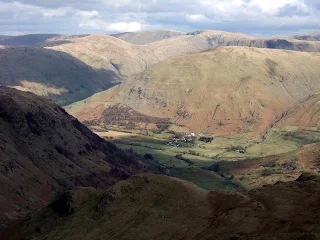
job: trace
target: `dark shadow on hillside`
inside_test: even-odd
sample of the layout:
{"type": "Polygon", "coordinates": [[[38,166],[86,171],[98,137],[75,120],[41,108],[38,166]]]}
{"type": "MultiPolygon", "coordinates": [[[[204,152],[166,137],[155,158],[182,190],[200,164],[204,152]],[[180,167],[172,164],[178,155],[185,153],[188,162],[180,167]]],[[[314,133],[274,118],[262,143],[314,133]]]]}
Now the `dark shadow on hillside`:
{"type": "Polygon", "coordinates": [[[0,45],[11,46],[31,46],[47,40],[51,38],[62,36],[59,34],[29,34],[31,35],[13,36],[9,37],[0,40],[0,45]]]}
{"type": "Polygon", "coordinates": [[[31,83],[36,83],[55,89],[63,89],[63,93],[55,95],[50,93],[48,97],[60,105],[64,106],[74,102],[82,100],[89,97],[95,93],[106,90],[120,83],[124,79],[116,73],[110,70],[99,69],[95,69],[69,54],[49,49],[33,47],[12,47],[10,48],[0,49],[0,85],[7,86],[20,86],[22,81],[26,81],[31,83]]]}
{"type": "Polygon", "coordinates": [[[294,36],[294,38],[298,40],[313,41],[320,41],[320,34],[315,34],[317,35],[303,35],[299,36],[298,34],[298,36],[294,36]]]}
{"type": "Polygon", "coordinates": [[[47,40],[34,45],[32,46],[39,47],[53,47],[70,43],[72,43],[72,41],[70,40],[77,38],[83,38],[90,35],[86,34],[88,35],[69,35],[63,36],[63,35],[57,38],[47,39],[47,40]]]}
{"type": "Polygon", "coordinates": [[[38,47],[53,47],[65,44],[72,43],[70,40],[57,40],[57,41],[41,42],[41,43],[36,46],[38,47]]]}
{"type": "Polygon", "coordinates": [[[14,36],[1,36],[0,34],[0,45],[9,46],[26,46],[47,47],[52,47],[72,42],[69,40],[75,38],[80,38],[88,36],[88,34],[78,35],[72,35],[50,34],[28,34],[30,35],[14,36]],[[48,40],[52,40],[50,41],[48,43],[48,40]]]}

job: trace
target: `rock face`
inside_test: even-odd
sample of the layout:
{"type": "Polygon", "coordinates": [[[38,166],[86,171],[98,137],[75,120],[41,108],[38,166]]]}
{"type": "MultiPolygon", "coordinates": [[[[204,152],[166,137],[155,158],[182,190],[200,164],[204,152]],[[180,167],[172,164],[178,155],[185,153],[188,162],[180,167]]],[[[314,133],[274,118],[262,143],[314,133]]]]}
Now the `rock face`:
{"type": "Polygon", "coordinates": [[[203,190],[189,183],[176,179],[164,176],[147,174],[133,177],[126,181],[120,182],[100,195],[92,189],[75,189],[47,207],[31,218],[14,223],[0,235],[6,239],[78,239],[184,239],[318,239],[320,235],[319,219],[320,215],[319,204],[320,194],[318,177],[307,175],[300,177],[298,181],[265,186],[261,188],[245,192],[215,192],[203,190]]]}
{"type": "Polygon", "coordinates": [[[127,179],[130,175],[149,168],[148,164],[141,161],[136,155],[123,152],[114,145],[103,140],[93,133],[73,117],[68,114],[61,108],[48,100],[38,97],[31,93],[23,92],[1,86],[0,91],[0,220],[14,219],[41,207],[53,198],[57,192],[63,191],[79,186],[92,186],[96,188],[106,188],[119,180],[127,179]]]}
{"type": "Polygon", "coordinates": [[[316,53],[311,53],[243,47],[220,47],[215,49],[198,54],[183,56],[164,61],[151,67],[141,74],[131,78],[125,83],[91,97],[66,108],[71,114],[77,117],[82,121],[95,121],[99,124],[111,124],[102,117],[104,112],[117,104],[133,110],[145,115],[165,119],[170,119],[171,124],[186,127],[193,131],[206,134],[225,135],[245,134],[252,138],[262,136],[267,129],[278,120],[287,109],[294,106],[304,99],[320,90],[320,55],[316,53]]]}

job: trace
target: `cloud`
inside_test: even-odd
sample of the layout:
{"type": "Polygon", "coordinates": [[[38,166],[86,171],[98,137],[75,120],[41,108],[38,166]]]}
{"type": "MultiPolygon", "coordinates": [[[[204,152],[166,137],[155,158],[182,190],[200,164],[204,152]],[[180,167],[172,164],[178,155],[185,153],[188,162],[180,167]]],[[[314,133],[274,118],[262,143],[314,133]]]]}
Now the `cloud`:
{"type": "Polygon", "coordinates": [[[124,22],[108,23],[102,20],[89,20],[85,22],[79,24],[79,27],[87,29],[101,30],[111,32],[131,32],[140,31],[141,29],[141,24],[137,22],[124,22]]]}
{"type": "Polygon", "coordinates": [[[36,6],[31,5],[27,4],[23,4],[19,2],[13,2],[9,3],[3,2],[0,1],[0,13],[8,12],[10,13],[11,12],[14,17],[20,16],[25,17],[35,15],[39,15],[45,17],[59,17],[66,16],[70,8],[60,7],[62,8],[57,8],[53,9],[36,6]]]}
{"type": "Polygon", "coordinates": [[[201,14],[190,14],[192,15],[188,15],[186,16],[187,20],[187,21],[194,22],[206,22],[211,21],[210,19],[205,16],[201,14]]]}
{"type": "Polygon", "coordinates": [[[131,22],[127,23],[123,22],[116,22],[118,23],[113,23],[108,25],[106,29],[108,31],[125,32],[131,32],[140,31],[141,29],[141,24],[137,22],[131,22]]]}
{"type": "Polygon", "coordinates": [[[92,11],[77,11],[76,14],[77,15],[82,17],[87,18],[99,17],[100,15],[98,11],[94,10],[92,11]]]}
{"type": "Polygon", "coordinates": [[[310,11],[313,10],[303,4],[288,4],[284,6],[279,10],[279,16],[286,16],[290,17],[299,16],[307,16],[311,15],[310,11]]]}
{"type": "Polygon", "coordinates": [[[11,32],[22,32],[26,33],[41,32],[50,32],[75,34],[86,33],[112,33],[126,31],[135,31],[159,28],[170,28],[186,32],[201,29],[212,29],[242,32],[249,34],[264,35],[284,35],[296,32],[320,31],[320,5],[318,0],[112,0],[57,0],[53,1],[43,0],[21,0],[14,2],[10,0],[0,0],[0,33],[11,32]]]}

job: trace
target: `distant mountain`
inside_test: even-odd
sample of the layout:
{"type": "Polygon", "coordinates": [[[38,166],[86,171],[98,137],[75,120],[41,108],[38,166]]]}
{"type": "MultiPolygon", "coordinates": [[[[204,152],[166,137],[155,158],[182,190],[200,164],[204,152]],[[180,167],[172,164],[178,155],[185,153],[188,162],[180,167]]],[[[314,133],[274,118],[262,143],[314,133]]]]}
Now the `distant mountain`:
{"type": "Polygon", "coordinates": [[[61,36],[60,34],[28,34],[30,35],[13,36],[3,37],[3,39],[0,35],[0,45],[11,46],[30,46],[38,44],[47,40],[51,38],[53,38],[61,36]]]}
{"type": "MultiPolygon", "coordinates": [[[[214,46],[218,46],[225,42],[234,41],[246,40],[255,38],[241,34],[215,31],[206,31],[201,34],[195,35],[189,35],[179,36],[145,45],[134,45],[114,37],[106,35],[92,35],[85,37],[69,39],[66,43],[58,41],[56,45],[54,40],[46,42],[54,47],[47,46],[50,49],[65,52],[82,61],[88,65],[96,69],[102,69],[114,72],[116,74],[123,77],[128,77],[141,72],[153,65],[168,58],[189,54],[202,52],[214,46]]],[[[46,48],[46,43],[42,46],[46,48]]]]}
{"type": "Polygon", "coordinates": [[[108,239],[112,240],[135,239],[215,239],[219,240],[232,239],[317,239],[320,232],[319,222],[320,210],[318,206],[320,195],[319,175],[302,174],[296,181],[284,183],[282,182],[245,192],[222,191],[218,192],[204,190],[184,181],[164,176],[148,174],[136,176],[116,184],[103,193],[98,192],[91,188],[77,188],[67,193],[34,216],[14,223],[6,229],[0,235],[4,239],[53,239],[108,239]]]}
{"type": "Polygon", "coordinates": [[[184,33],[176,31],[170,30],[155,30],[151,31],[131,32],[116,34],[112,36],[114,36],[130,43],[138,45],[143,45],[147,44],[174,37],[183,35],[184,33]]]}
{"type": "Polygon", "coordinates": [[[294,38],[299,40],[314,41],[320,41],[320,33],[312,33],[314,34],[301,35],[297,35],[292,38],[294,38]]]}
{"type": "Polygon", "coordinates": [[[74,38],[83,37],[88,35],[73,35],[53,34],[29,34],[29,35],[9,36],[1,36],[0,34],[0,45],[9,46],[28,46],[47,45],[52,41],[56,42],[74,38]],[[44,43],[49,42],[46,44],[44,43]]]}
{"type": "MultiPolygon", "coordinates": [[[[55,50],[66,52],[84,62],[88,65],[98,69],[103,69],[112,71],[124,77],[132,76],[145,70],[149,67],[165,59],[204,51],[216,46],[244,46],[264,48],[270,48],[303,51],[311,51],[315,52],[320,50],[320,43],[286,39],[262,39],[256,38],[239,33],[234,33],[209,30],[211,31],[200,31],[170,38],[144,45],[134,45],[111,36],[105,35],[92,35],[85,37],[68,39],[68,41],[54,44],[55,40],[46,42],[55,46],[48,48],[55,50]]],[[[150,32],[141,32],[146,35],[151,34],[150,32]]]]}
{"type": "Polygon", "coordinates": [[[0,41],[5,39],[13,37],[14,36],[1,35],[0,36],[0,41]]]}
{"type": "MultiPolygon", "coordinates": [[[[104,35],[31,35],[15,37],[17,44],[33,44],[33,48],[21,47],[7,48],[0,44],[1,65],[0,74],[0,84],[8,86],[14,86],[30,90],[41,95],[48,95],[60,105],[64,105],[87,98],[94,93],[105,90],[118,83],[123,82],[131,76],[141,73],[150,67],[158,63],[170,58],[208,51],[213,47],[224,46],[247,46],[251,47],[285,49],[300,51],[316,52],[320,50],[320,42],[310,41],[302,41],[290,38],[264,39],[257,38],[238,33],[233,33],[218,31],[197,31],[184,35],[180,35],[143,45],[134,45],[115,37],[104,35]]],[[[151,31],[133,35],[137,40],[141,36],[151,39],[161,36],[151,31]]],[[[10,40],[10,37],[3,41],[10,40]]]]}
{"type": "Polygon", "coordinates": [[[81,120],[90,124],[102,124],[110,128],[110,113],[128,117],[122,120],[132,122],[131,127],[139,129],[142,123],[151,123],[154,129],[163,128],[165,123],[167,128],[171,126],[186,126],[189,130],[205,134],[224,135],[246,134],[251,137],[261,136],[286,110],[313,94],[320,91],[320,54],[280,50],[264,49],[244,47],[219,47],[206,52],[178,57],[164,61],[151,67],[144,72],[131,78],[125,83],[67,107],[67,111],[81,120]],[[132,113],[137,117],[132,118],[132,113]]]}
{"type": "Polygon", "coordinates": [[[24,90],[33,92],[41,96],[45,96],[51,98],[62,106],[86,98],[99,91],[105,90],[122,80],[112,72],[104,70],[96,70],[77,59],[65,53],[42,48],[30,47],[4,47],[0,49],[0,85],[11,86],[24,90]]]}
{"type": "Polygon", "coordinates": [[[133,45],[117,38],[102,34],[100,35],[92,35],[85,37],[71,39],[69,42],[46,48],[67,53],[76,58],[82,61],[93,68],[99,70],[106,70],[114,73],[115,75],[125,77],[141,72],[154,63],[159,61],[156,56],[153,55],[152,52],[148,52],[147,48],[133,45]]]}
{"type": "Polygon", "coordinates": [[[38,209],[53,199],[57,193],[79,186],[91,186],[104,189],[118,181],[128,178],[132,174],[145,171],[151,167],[144,158],[139,158],[134,154],[121,151],[114,145],[100,138],[58,106],[47,100],[39,97],[31,93],[23,92],[10,88],[0,87],[0,217],[0,221],[19,218],[27,213],[38,209]]]}

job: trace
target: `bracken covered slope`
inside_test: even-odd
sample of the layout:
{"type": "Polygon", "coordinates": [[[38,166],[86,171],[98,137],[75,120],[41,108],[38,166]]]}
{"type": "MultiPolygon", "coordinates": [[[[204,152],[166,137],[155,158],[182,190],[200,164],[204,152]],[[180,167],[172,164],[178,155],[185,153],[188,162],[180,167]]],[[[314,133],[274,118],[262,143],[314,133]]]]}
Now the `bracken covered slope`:
{"type": "Polygon", "coordinates": [[[123,152],[111,143],[106,142],[93,133],[73,117],[68,114],[62,109],[48,100],[39,97],[31,93],[19,91],[11,88],[1,87],[0,92],[0,220],[14,219],[39,208],[52,199],[56,193],[79,186],[91,186],[99,188],[106,188],[119,180],[124,179],[135,173],[148,169],[149,165],[141,161],[137,156],[123,152]]]}
{"type": "Polygon", "coordinates": [[[161,62],[142,73],[131,78],[125,83],[67,107],[67,111],[82,121],[92,121],[96,124],[106,125],[111,124],[103,118],[104,114],[111,106],[124,106],[120,109],[130,108],[144,115],[170,120],[172,124],[186,126],[192,131],[200,132],[206,134],[224,135],[245,134],[256,137],[262,135],[275,121],[279,119],[286,110],[320,90],[320,55],[316,53],[311,53],[243,47],[220,47],[207,52],[179,57],[161,62]]]}
{"type": "Polygon", "coordinates": [[[293,131],[293,132],[301,130],[308,130],[313,131],[318,133],[320,125],[320,93],[311,96],[286,112],[282,119],[275,125],[275,128],[287,131],[293,131]]]}
{"type": "Polygon", "coordinates": [[[118,183],[102,194],[100,194],[91,188],[78,188],[66,194],[59,200],[53,203],[36,215],[23,221],[16,222],[2,233],[2,237],[9,239],[118,239],[244,239],[319,239],[320,235],[319,219],[320,215],[319,205],[320,194],[319,177],[304,174],[297,181],[266,186],[246,192],[231,192],[227,191],[217,192],[203,190],[189,183],[169,177],[149,174],[136,176],[118,183]]]}

